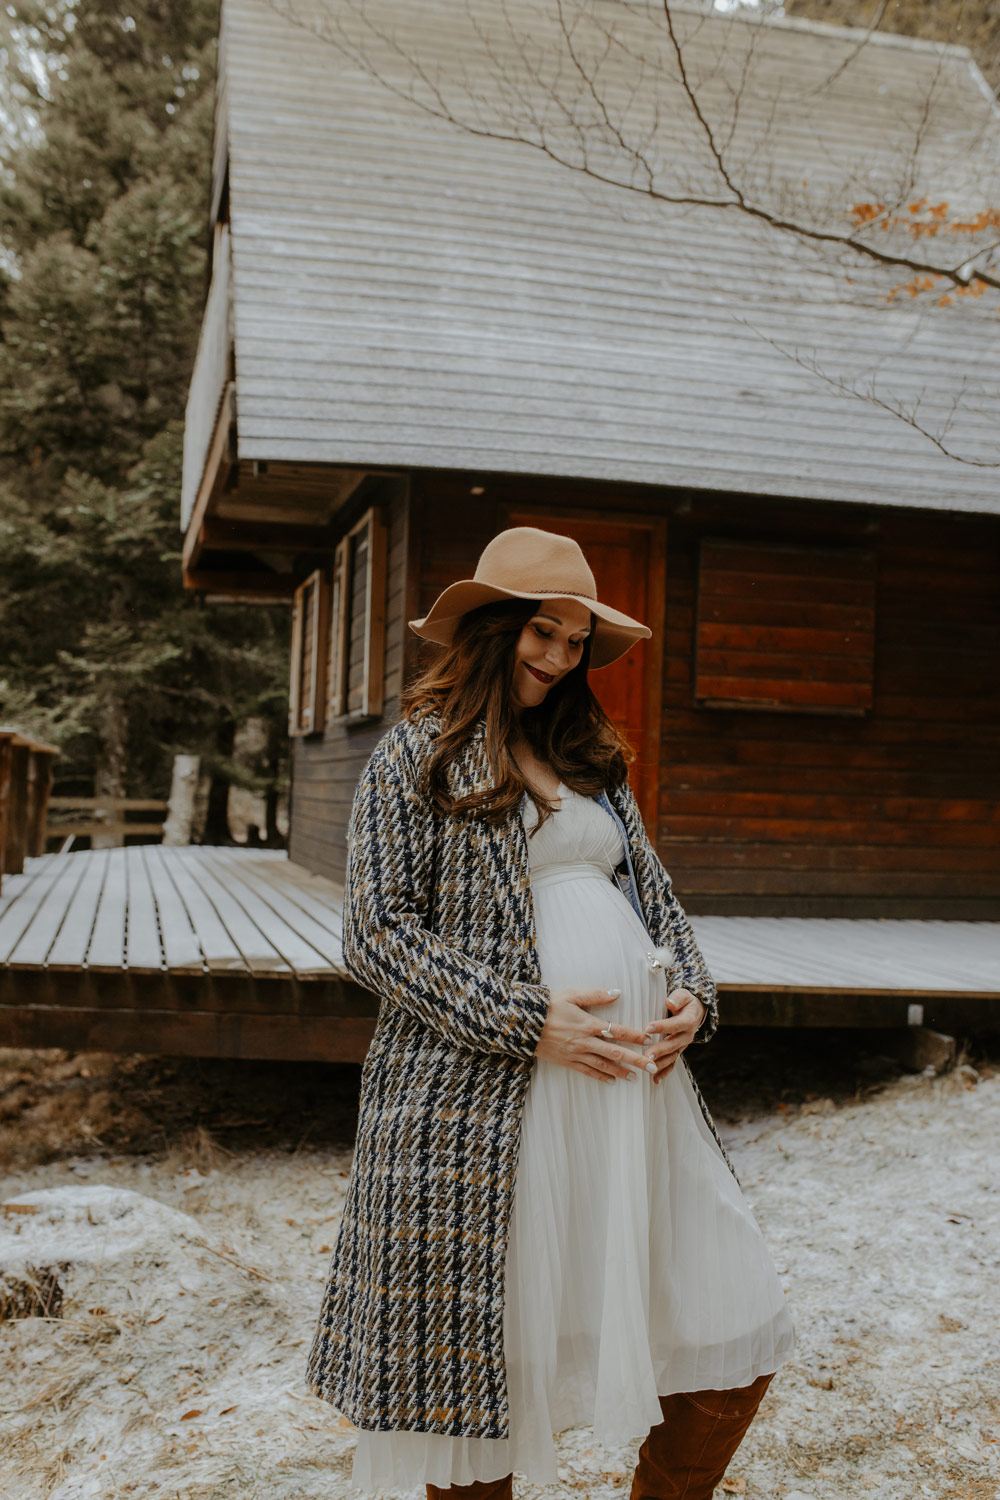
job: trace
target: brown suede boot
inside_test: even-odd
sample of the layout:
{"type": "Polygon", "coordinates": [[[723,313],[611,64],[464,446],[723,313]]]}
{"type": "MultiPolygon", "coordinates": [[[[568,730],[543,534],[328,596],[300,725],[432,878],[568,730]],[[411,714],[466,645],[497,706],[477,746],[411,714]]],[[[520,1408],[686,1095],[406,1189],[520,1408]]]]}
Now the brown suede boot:
{"type": "Polygon", "coordinates": [[[467,1486],[454,1486],[444,1489],[430,1484],[426,1486],[428,1500],[513,1500],[512,1472],[504,1478],[492,1481],[477,1481],[467,1486]]]}
{"type": "Polygon", "coordinates": [[[665,1421],[652,1428],[640,1452],[628,1500],[710,1500],[751,1423],[773,1374],[764,1374],[746,1387],[680,1393],[658,1398],[665,1421]]]}

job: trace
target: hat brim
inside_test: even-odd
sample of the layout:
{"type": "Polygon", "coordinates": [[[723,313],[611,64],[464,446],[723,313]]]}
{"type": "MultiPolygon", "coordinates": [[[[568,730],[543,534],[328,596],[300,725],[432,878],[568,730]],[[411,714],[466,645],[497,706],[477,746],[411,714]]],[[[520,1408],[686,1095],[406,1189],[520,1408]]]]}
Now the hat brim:
{"type": "Polygon", "coordinates": [[[572,599],[588,608],[596,617],[589,666],[594,669],[609,665],[623,655],[639,640],[651,638],[652,632],[648,627],[610,606],[586,596],[560,591],[516,591],[472,580],[462,580],[449,586],[440,594],[428,614],[421,619],[408,621],[410,629],[423,638],[442,645],[450,645],[459,620],[469,611],[486,603],[506,599],[572,599]]]}

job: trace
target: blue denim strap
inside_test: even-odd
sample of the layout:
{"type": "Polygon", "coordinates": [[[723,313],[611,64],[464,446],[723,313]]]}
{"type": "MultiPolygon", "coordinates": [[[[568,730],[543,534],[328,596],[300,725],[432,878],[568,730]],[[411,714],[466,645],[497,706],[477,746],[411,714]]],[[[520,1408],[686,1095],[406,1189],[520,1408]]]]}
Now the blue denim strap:
{"type": "Polygon", "coordinates": [[[648,927],[638,897],[637,883],[631,857],[629,839],[624,823],[610,801],[606,793],[602,791],[594,800],[613,818],[619,830],[625,853],[625,861],[628,873],[627,881],[616,876],[616,879],[648,932],[648,927]]]}

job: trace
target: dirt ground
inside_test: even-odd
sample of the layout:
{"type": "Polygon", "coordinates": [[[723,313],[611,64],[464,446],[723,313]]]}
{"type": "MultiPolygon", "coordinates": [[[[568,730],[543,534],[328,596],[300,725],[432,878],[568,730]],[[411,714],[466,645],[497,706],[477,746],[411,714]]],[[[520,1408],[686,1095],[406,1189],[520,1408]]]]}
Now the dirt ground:
{"type": "MultiPolygon", "coordinates": [[[[0,1050],[0,1496],[12,1500],[338,1500],[349,1495],[354,1429],[334,1411],[305,1392],[302,1375],[346,1184],[356,1115],[359,1068],[0,1050]]],[[[867,1494],[891,1500],[1000,1500],[1000,1171],[1000,1053],[995,1042],[970,1041],[956,1069],[942,1077],[903,1073],[877,1034],[723,1031],[707,1046],[688,1053],[776,1260],[796,1320],[800,1349],[777,1376],[719,1494],[802,1500],[853,1500],[867,1494]]],[[[603,1448],[583,1429],[562,1434],[557,1486],[516,1485],[518,1500],[605,1500],[626,1494],[637,1447],[603,1448]]]]}

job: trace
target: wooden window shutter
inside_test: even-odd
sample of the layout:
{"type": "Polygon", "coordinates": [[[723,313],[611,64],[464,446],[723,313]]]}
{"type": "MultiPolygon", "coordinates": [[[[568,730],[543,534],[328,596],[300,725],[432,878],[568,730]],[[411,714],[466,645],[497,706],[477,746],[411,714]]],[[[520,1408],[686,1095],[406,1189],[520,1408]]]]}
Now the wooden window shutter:
{"type": "Polygon", "coordinates": [[[324,720],[327,680],[326,650],[329,637],[329,586],[322,570],[318,569],[297,588],[294,595],[290,684],[289,734],[304,735],[317,732],[322,728],[324,720]]]}
{"type": "Polygon", "coordinates": [[[357,720],[381,716],[383,707],[387,549],[386,528],[378,508],[370,508],[338,545],[333,575],[331,627],[329,710],[331,720],[357,720]]]}
{"type": "Polygon", "coordinates": [[[871,708],[873,695],[875,556],[871,550],[825,548],[706,539],[701,542],[696,639],[695,698],[705,707],[861,715],[871,708]]]}

